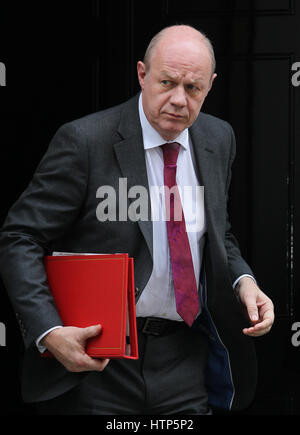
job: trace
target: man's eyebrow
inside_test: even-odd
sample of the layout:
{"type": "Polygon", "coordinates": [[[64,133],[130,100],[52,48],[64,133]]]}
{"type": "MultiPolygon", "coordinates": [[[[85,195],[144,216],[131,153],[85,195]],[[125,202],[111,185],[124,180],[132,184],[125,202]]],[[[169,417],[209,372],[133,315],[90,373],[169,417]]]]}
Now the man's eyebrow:
{"type": "MultiPolygon", "coordinates": [[[[180,74],[173,73],[166,71],[162,70],[164,71],[161,71],[161,75],[167,78],[175,80],[178,79],[179,75],[180,74]]],[[[202,82],[201,76],[197,78],[192,78],[188,79],[189,82],[193,84],[201,84],[202,82]]]]}
{"type": "Polygon", "coordinates": [[[179,75],[175,73],[171,73],[166,71],[161,71],[161,75],[165,76],[165,77],[173,79],[177,79],[179,76],[179,75]]]}

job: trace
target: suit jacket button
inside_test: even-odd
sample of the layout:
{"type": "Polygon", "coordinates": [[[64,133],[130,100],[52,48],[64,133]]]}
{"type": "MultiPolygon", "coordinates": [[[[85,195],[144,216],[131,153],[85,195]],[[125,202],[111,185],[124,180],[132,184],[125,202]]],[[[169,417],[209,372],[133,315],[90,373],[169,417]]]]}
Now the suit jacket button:
{"type": "Polygon", "coordinates": [[[137,286],[135,289],[135,295],[136,297],[139,293],[139,289],[137,286]]]}

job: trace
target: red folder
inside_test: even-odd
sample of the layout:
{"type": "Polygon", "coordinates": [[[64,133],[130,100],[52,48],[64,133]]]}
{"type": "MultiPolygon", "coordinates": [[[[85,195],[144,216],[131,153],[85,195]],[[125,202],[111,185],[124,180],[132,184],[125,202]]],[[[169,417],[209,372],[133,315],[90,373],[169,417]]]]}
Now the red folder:
{"type": "Polygon", "coordinates": [[[134,282],[134,261],[126,254],[106,254],[102,255],[62,255],[45,257],[45,266],[49,285],[64,326],[86,327],[98,324],[102,324],[102,331],[99,336],[91,338],[87,341],[86,352],[89,356],[97,358],[119,358],[138,359],[138,353],[134,282]],[[126,343],[126,336],[129,336],[130,344],[130,354],[128,354],[126,343]]]}

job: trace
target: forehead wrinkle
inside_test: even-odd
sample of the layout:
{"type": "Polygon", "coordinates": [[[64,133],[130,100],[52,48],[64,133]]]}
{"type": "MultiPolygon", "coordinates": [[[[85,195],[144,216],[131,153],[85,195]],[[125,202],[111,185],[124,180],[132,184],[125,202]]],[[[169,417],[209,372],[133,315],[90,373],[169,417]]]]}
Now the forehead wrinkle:
{"type": "Polygon", "coordinates": [[[162,69],[161,74],[169,78],[176,79],[181,77],[181,74],[178,72],[174,72],[163,70],[162,69]]]}

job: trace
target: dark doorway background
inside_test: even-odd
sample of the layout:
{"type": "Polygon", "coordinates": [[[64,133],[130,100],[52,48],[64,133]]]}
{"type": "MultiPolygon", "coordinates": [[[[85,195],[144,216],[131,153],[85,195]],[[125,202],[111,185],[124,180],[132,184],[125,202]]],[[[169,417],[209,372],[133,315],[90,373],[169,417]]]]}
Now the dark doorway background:
{"type": "MultiPolygon", "coordinates": [[[[137,0],[83,0],[75,2],[45,0],[41,2],[2,2],[0,16],[0,61],[6,63],[7,87],[0,87],[1,203],[0,214],[1,224],[9,208],[30,181],[33,172],[58,127],[68,121],[122,102],[138,91],[136,75],[136,62],[141,59],[151,37],[165,25],[180,23],[192,24],[206,33],[212,40],[216,49],[218,78],[202,110],[229,121],[235,130],[238,145],[230,199],[230,210],[233,229],[238,238],[244,256],[252,267],[262,288],[272,299],[276,308],[276,322],[270,334],[256,340],[259,368],[259,381],[254,403],[241,414],[300,414],[300,349],[291,344],[293,322],[300,322],[299,241],[300,156],[296,146],[299,142],[300,88],[291,86],[292,63],[300,60],[300,5],[295,0],[158,0],[145,4],[137,0]]],[[[1,286],[0,321],[6,325],[7,345],[0,348],[1,415],[30,415],[34,413],[31,407],[23,404],[20,395],[19,376],[22,341],[9,301],[1,286]]]]}

